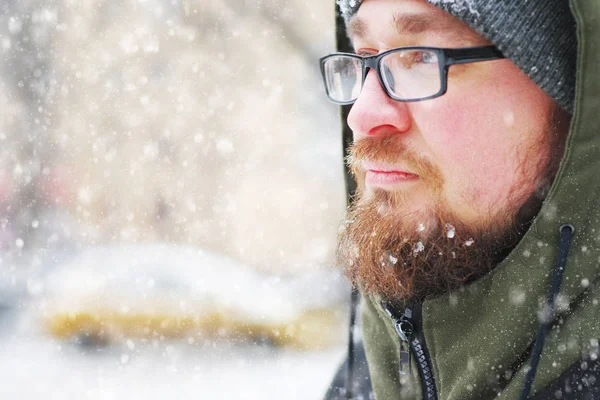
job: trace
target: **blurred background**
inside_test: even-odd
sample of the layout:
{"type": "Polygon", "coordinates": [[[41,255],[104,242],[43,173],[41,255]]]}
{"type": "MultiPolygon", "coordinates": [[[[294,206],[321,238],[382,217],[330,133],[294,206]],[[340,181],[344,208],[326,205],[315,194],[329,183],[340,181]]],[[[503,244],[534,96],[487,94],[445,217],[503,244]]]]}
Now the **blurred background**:
{"type": "Polygon", "coordinates": [[[171,398],[260,399],[321,399],[345,351],[348,287],[333,266],[336,233],[345,208],[338,108],[326,101],[318,69],[318,58],[334,49],[334,3],[313,0],[0,0],[0,297],[0,398],[155,399],[171,398]]]}

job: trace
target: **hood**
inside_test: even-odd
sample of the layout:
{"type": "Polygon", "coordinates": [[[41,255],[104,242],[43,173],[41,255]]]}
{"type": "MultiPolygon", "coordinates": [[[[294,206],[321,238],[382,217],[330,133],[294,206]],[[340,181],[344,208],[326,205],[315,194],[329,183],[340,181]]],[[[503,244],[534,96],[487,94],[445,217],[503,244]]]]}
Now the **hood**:
{"type": "MultiPolygon", "coordinates": [[[[600,322],[598,318],[600,296],[596,288],[600,274],[600,73],[600,1],[572,0],[570,5],[578,27],[577,79],[574,111],[564,156],[552,187],[538,215],[529,230],[509,256],[489,274],[453,293],[426,300],[422,308],[424,336],[431,356],[436,383],[441,399],[494,398],[499,390],[503,399],[517,399],[528,367],[528,356],[540,325],[540,311],[549,294],[559,247],[559,226],[570,223],[575,229],[557,306],[555,327],[547,337],[533,386],[533,392],[545,387],[589,351],[597,351],[600,334],[600,322]]],[[[376,300],[371,303],[382,317],[386,315],[376,300]]],[[[394,329],[388,318],[384,318],[388,331],[394,329]]]]}
{"type": "MultiPolygon", "coordinates": [[[[595,288],[600,272],[600,131],[600,77],[598,69],[600,62],[600,1],[572,0],[572,10],[578,24],[578,39],[579,43],[576,93],[574,113],[563,159],[552,188],[538,216],[529,230],[509,256],[487,276],[465,287],[461,291],[427,301],[423,305],[423,329],[432,357],[438,385],[449,398],[466,398],[479,388],[489,387],[485,382],[494,374],[507,374],[520,363],[519,356],[526,353],[535,339],[540,322],[538,316],[549,292],[559,246],[559,226],[569,223],[576,228],[565,271],[558,301],[558,317],[570,321],[551,333],[543,352],[533,390],[544,387],[557,377],[556,371],[563,371],[580,359],[582,350],[598,345],[599,332],[596,314],[600,309],[594,307],[599,297],[595,288]],[[442,368],[446,365],[466,366],[466,370],[459,368],[442,368]],[[487,370],[491,374],[480,374],[487,370]]],[[[517,398],[525,376],[525,369],[521,368],[511,387],[503,393],[506,398],[517,398]]]]}

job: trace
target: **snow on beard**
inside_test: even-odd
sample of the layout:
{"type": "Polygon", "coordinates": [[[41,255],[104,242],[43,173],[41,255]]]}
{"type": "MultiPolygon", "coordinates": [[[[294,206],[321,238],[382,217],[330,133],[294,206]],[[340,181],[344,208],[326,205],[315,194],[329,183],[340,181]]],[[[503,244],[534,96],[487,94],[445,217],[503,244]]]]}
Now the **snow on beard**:
{"type": "Polygon", "coordinates": [[[488,273],[504,254],[518,242],[519,236],[514,219],[504,216],[481,222],[477,228],[464,223],[449,210],[441,193],[443,182],[441,174],[435,165],[415,153],[393,137],[369,137],[357,141],[351,148],[348,161],[358,184],[357,196],[340,230],[337,253],[337,262],[349,279],[366,294],[376,294],[387,300],[421,300],[426,297],[451,291],[468,281],[488,273]],[[393,163],[400,159],[413,172],[419,176],[419,184],[435,198],[436,209],[427,209],[403,215],[402,207],[406,200],[403,193],[372,189],[366,194],[364,182],[365,172],[359,163],[369,160],[393,163]]]}

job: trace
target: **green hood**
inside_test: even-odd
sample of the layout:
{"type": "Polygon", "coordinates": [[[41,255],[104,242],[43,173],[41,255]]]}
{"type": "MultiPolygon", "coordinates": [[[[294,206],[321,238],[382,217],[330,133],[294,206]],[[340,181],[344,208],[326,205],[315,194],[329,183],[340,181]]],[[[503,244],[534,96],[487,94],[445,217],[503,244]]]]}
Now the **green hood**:
{"type": "MultiPolygon", "coordinates": [[[[600,274],[600,100],[600,0],[571,0],[571,6],[578,25],[579,51],[575,107],[566,149],[557,177],[540,213],[526,235],[508,257],[488,275],[454,293],[428,300],[423,303],[423,333],[431,358],[439,399],[517,399],[529,364],[528,355],[540,325],[538,314],[549,293],[559,246],[559,226],[572,223],[575,229],[558,302],[557,324],[547,337],[533,386],[532,393],[548,385],[581,358],[584,353],[597,350],[600,337],[600,291],[596,288],[600,274]]],[[[398,376],[399,342],[394,327],[376,299],[366,299],[363,303],[364,340],[373,384],[378,400],[397,399],[402,390],[398,376]]],[[[415,396],[420,397],[418,385],[415,396]]]]}

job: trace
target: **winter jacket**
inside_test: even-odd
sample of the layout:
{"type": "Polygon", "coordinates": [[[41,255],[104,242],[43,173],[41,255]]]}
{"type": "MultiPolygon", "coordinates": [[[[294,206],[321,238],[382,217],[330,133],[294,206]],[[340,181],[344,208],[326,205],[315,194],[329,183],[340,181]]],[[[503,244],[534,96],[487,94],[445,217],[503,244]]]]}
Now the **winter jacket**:
{"type": "Polygon", "coordinates": [[[519,399],[535,352],[541,351],[528,399],[600,399],[600,81],[600,0],[571,0],[571,6],[578,25],[579,50],[575,107],[565,152],[558,174],[539,214],[526,234],[506,259],[494,268],[492,272],[452,293],[425,300],[421,305],[404,310],[386,306],[376,297],[364,298],[361,305],[364,345],[371,379],[360,378],[360,367],[355,374],[356,392],[368,398],[372,386],[377,400],[414,399],[466,400],[471,399],[519,399]],[[543,307],[553,291],[558,294],[552,315],[543,307]],[[572,236],[569,229],[559,230],[565,223],[575,227],[572,236]],[[407,360],[410,356],[410,374],[401,376],[400,371],[408,372],[407,360]],[[539,327],[549,315],[546,332],[539,327]]]}

